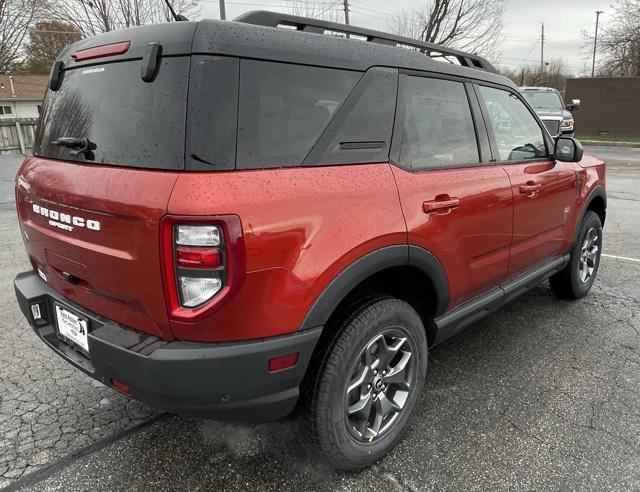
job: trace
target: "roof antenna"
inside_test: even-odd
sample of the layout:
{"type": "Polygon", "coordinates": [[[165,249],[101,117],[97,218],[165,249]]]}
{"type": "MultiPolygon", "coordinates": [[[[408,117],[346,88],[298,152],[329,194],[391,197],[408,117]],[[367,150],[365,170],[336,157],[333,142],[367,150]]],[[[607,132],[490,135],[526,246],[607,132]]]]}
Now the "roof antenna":
{"type": "Polygon", "coordinates": [[[188,21],[188,18],[180,14],[177,14],[173,8],[169,0],[165,0],[165,2],[170,11],[171,14],[175,21],[188,21]]]}

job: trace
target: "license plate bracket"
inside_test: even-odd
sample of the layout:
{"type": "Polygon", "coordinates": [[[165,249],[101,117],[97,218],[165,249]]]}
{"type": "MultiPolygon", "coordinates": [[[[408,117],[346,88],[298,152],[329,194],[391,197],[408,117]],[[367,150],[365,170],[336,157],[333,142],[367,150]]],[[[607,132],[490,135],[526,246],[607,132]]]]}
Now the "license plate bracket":
{"type": "Polygon", "coordinates": [[[87,356],[89,355],[88,339],[89,325],[88,319],[57,303],[54,303],[57,329],[58,335],[68,344],[78,349],[87,356]]]}

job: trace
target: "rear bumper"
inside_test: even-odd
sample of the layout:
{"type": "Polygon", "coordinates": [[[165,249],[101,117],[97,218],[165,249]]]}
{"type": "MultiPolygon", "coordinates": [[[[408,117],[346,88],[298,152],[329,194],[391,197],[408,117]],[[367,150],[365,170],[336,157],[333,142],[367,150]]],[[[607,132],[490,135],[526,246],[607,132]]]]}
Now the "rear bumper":
{"type": "Polygon", "coordinates": [[[218,344],[175,341],[169,342],[124,326],[87,311],[54,291],[34,272],[23,272],[14,279],[14,286],[20,308],[38,336],[57,354],[92,377],[111,387],[113,379],[126,383],[132,389],[129,396],[166,411],[235,420],[271,421],[284,416],[293,411],[299,395],[299,387],[320,334],[319,329],[251,342],[218,344]],[[58,339],[53,305],[55,301],[88,318],[90,327],[88,338],[90,358],[58,339]],[[268,373],[269,358],[299,352],[298,362],[294,367],[277,372],[268,373]],[[39,303],[44,319],[38,322],[33,319],[31,308],[32,303],[39,303]]]}

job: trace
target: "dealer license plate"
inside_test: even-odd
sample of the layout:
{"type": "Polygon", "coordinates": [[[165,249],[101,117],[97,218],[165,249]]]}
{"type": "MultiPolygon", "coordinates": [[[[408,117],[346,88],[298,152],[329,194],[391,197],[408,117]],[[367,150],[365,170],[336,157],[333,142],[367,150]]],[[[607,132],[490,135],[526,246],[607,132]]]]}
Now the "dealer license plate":
{"type": "Polygon", "coordinates": [[[55,304],[56,317],[57,321],[58,331],[64,338],[83,349],[88,354],[88,324],[87,320],[74,314],[57,304],[55,304]]]}

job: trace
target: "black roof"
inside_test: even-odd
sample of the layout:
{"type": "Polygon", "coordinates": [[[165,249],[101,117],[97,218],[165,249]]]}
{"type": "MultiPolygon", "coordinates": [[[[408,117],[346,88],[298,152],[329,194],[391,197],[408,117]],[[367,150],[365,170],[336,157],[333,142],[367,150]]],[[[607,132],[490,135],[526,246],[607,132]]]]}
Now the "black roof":
{"type": "Polygon", "coordinates": [[[136,27],[102,34],[73,43],[62,52],[58,59],[64,61],[67,67],[96,63],[96,59],[78,63],[71,60],[71,54],[81,49],[130,40],[132,45],[126,54],[111,58],[110,61],[140,58],[144,55],[150,42],[161,42],[163,56],[194,53],[232,56],[363,71],[375,66],[384,66],[403,69],[433,72],[493,82],[515,88],[515,84],[505,77],[493,72],[493,67],[481,57],[384,33],[304,18],[261,12],[252,12],[232,21],[204,20],[196,22],[176,22],[136,27]],[[302,30],[263,26],[255,23],[275,23],[280,18],[285,25],[294,18],[313,26],[323,26],[330,31],[353,32],[369,38],[371,42],[313,33],[312,29],[302,30]],[[424,53],[429,50],[434,50],[457,57],[464,56],[476,67],[479,63],[483,68],[472,68],[436,60],[424,53]],[[392,46],[391,42],[403,45],[412,44],[416,49],[392,46]],[[392,40],[384,44],[379,39],[392,40]]]}

